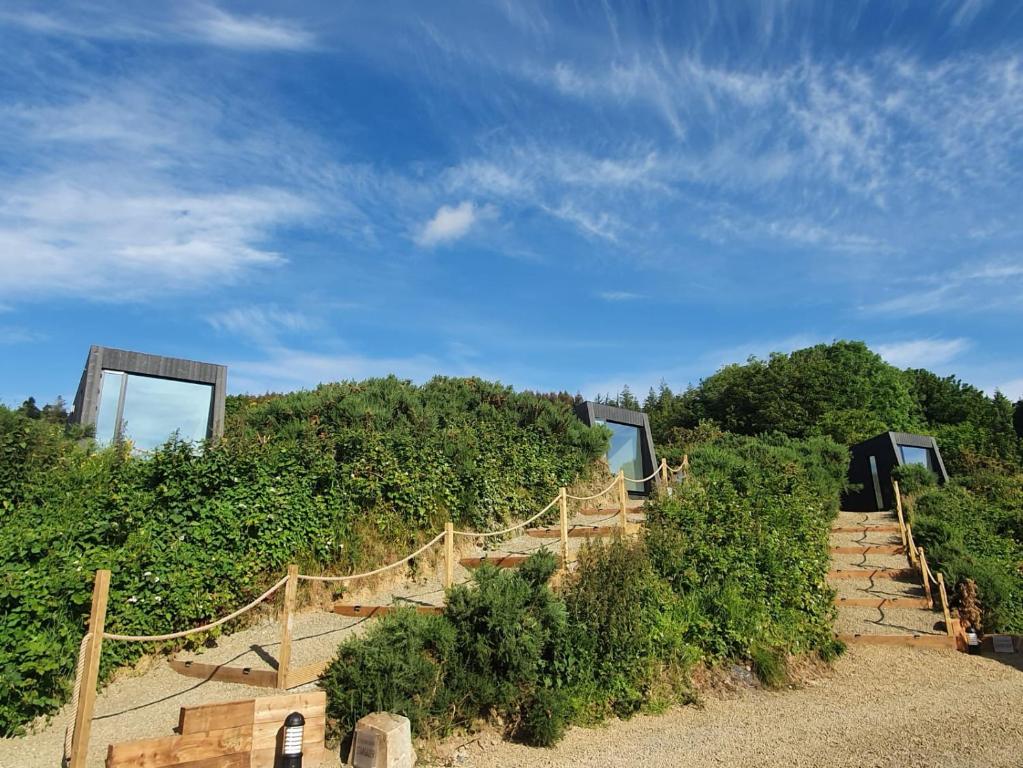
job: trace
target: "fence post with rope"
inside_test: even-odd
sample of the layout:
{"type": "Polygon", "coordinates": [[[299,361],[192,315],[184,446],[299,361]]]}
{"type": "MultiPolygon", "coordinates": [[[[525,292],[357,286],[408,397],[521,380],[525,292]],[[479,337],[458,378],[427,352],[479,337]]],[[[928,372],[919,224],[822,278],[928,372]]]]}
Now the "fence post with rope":
{"type": "Polygon", "coordinates": [[[282,689],[287,688],[287,678],[290,664],[291,654],[292,635],[296,603],[298,582],[298,566],[293,564],[288,566],[288,573],[283,608],[281,641],[277,672],[277,688],[282,689]]]}
{"type": "Polygon", "coordinates": [[[68,768],[85,768],[87,760],[91,726],[97,693],[101,654],[109,592],[111,571],[104,569],[96,571],[88,628],[88,643],[76,676],[75,688],[78,692],[77,705],[74,716],[70,753],[68,757],[68,768]]]}
{"type": "Polygon", "coordinates": [[[455,555],[454,550],[454,525],[452,521],[448,521],[445,525],[444,554],[445,564],[444,583],[445,589],[449,589],[453,586],[454,580],[454,559],[455,555]]]}
{"type": "Polygon", "coordinates": [[[663,490],[667,489],[669,482],[668,466],[666,458],[662,458],[660,464],[660,477],[663,490]]]}
{"type": "Polygon", "coordinates": [[[619,525],[623,534],[627,531],[627,497],[626,484],[624,470],[619,470],[617,481],[617,488],[619,499],[619,525]]]}

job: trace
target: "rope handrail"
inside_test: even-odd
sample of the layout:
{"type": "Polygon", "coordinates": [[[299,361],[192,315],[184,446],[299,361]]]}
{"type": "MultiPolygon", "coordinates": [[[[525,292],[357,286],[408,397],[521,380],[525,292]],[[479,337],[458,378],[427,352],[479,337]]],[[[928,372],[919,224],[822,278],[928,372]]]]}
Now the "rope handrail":
{"type": "Polygon", "coordinates": [[[579,501],[589,501],[600,497],[606,494],[613,489],[618,482],[617,476],[608,487],[594,494],[587,496],[577,496],[570,494],[565,494],[568,499],[579,501]]]}
{"type": "Polygon", "coordinates": [[[125,635],[103,632],[103,638],[109,640],[136,642],[156,642],[176,639],[212,629],[225,623],[237,617],[254,608],[270,596],[289,580],[286,575],[277,582],[265,592],[247,605],[211,623],[192,629],[160,635],[125,635]]]}
{"type": "Polygon", "coordinates": [[[652,479],[658,475],[660,471],[659,466],[653,473],[645,478],[641,479],[634,479],[623,475],[624,480],[627,482],[639,483],[643,483],[647,482],[652,479]]]}
{"type": "Polygon", "coordinates": [[[82,672],[85,663],[88,646],[93,636],[91,632],[86,632],[80,644],[72,693],[70,709],[72,716],[69,724],[66,728],[63,749],[63,756],[65,761],[70,758],[75,725],[75,719],[74,715],[77,711],[81,692],[82,672]]]}
{"type": "Polygon", "coordinates": [[[361,573],[342,576],[318,576],[302,574],[297,575],[299,580],[323,582],[341,582],[362,579],[385,572],[410,561],[445,537],[446,533],[442,532],[414,552],[397,561],[373,570],[361,573]]]}
{"type": "Polygon", "coordinates": [[[510,527],[498,531],[480,532],[454,530],[453,533],[458,536],[481,538],[485,538],[505,534],[528,525],[542,516],[554,507],[560,501],[560,496],[554,499],[545,507],[533,516],[528,519],[510,527]]]}
{"type": "Polygon", "coordinates": [[[680,472],[687,467],[687,462],[683,461],[677,468],[673,468],[668,465],[668,471],[672,474],[676,474],[680,472]]]}

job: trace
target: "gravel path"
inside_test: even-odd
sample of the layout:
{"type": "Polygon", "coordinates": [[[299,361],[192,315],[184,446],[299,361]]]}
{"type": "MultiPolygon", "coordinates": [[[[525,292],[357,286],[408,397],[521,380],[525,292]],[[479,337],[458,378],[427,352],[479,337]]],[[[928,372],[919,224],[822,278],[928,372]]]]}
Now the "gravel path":
{"type": "Polygon", "coordinates": [[[855,646],[839,659],[829,677],[811,681],[801,690],[776,692],[747,691],[728,699],[708,698],[702,708],[682,707],[658,716],[643,716],[597,729],[572,728],[564,741],[553,749],[541,750],[505,743],[465,749],[463,765],[470,767],[535,768],[568,765],[583,767],[637,765],[652,768],[684,765],[857,767],[954,766],[1019,767],[1023,762],[1023,672],[992,658],[975,657],[950,651],[855,646]]]}

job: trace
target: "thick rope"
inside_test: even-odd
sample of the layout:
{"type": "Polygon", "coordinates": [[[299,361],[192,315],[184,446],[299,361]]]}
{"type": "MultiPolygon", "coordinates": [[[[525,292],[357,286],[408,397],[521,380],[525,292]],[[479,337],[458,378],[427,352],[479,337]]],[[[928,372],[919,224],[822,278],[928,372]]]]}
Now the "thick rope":
{"type": "Polygon", "coordinates": [[[546,513],[558,503],[560,499],[560,495],[532,517],[508,528],[497,531],[483,532],[479,532],[455,530],[453,534],[468,537],[485,538],[505,534],[524,527],[535,521],[546,513]]]}
{"type": "Polygon", "coordinates": [[[685,461],[676,468],[668,467],[669,473],[673,474],[677,474],[687,467],[687,465],[685,461]]]}
{"type": "Polygon", "coordinates": [[[624,477],[624,480],[628,482],[639,483],[644,483],[652,479],[657,476],[660,472],[659,466],[653,473],[645,478],[641,479],[635,479],[627,477],[624,477]]]}
{"type": "Polygon", "coordinates": [[[75,675],[71,701],[71,717],[70,722],[66,729],[64,742],[63,755],[65,764],[70,760],[71,750],[78,709],[83,669],[85,662],[89,642],[92,637],[92,633],[86,633],[81,641],[75,675]]]}
{"type": "Polygon", "coordinates": [[[316,576],[299,574],[298,578],[301,580],[324,582],[342,582],[355,580],[370,577],[387,571],[410,561],[425,551],[444,538],[445,534],[443,531],[419,549],[398,561],[367,572],[343,576],[316,576]]]}
{"type": "Polygon", "coordinates": [[[613,489],[618,482],[617,476],[608,487],[594,494],[587,496],[578,496],[567,494],[567,498],[578,501],[589,501],[603,496],[613,489]]]}
{"type": "Polygon", "coordinates": [[[168,634],[140,636],[103,633],[104,639],[137,642],[154,642],[167,641],[210,630],[235,618],[254,608],[269,597],[289,580],[286,575],[260,596],[245,606],[224,617],[213,622],[196,628],[168,634]]]}

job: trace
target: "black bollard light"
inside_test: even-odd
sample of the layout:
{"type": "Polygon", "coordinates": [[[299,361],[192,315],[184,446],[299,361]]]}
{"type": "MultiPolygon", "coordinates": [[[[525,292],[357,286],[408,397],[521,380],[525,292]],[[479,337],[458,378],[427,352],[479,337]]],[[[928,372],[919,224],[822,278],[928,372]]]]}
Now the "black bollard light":
{"type": "Polygon", "coordinates": [[[282,753],[281,768],[302,768],[302,749],[305,719],[301,712],[293,712],[286,717],[284,725],[284,736],[282,753]]]}

